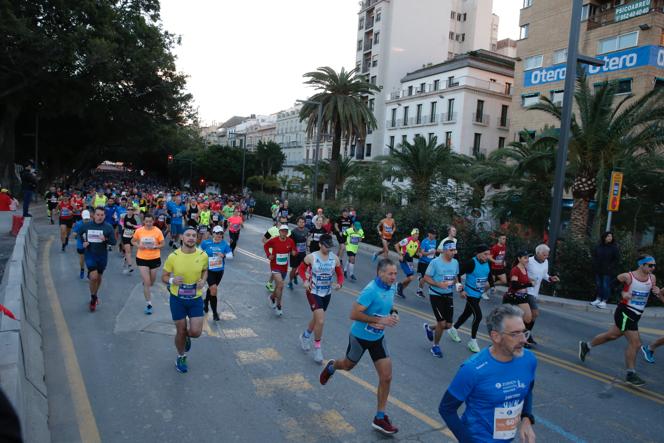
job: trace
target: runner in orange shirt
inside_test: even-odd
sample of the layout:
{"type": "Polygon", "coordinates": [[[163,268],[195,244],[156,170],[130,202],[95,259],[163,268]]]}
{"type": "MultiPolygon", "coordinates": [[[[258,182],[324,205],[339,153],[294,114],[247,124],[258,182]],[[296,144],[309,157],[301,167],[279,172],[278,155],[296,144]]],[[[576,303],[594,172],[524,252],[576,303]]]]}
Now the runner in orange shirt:
{"type": "Polygon", "coordinates": [[[387,212],[385,218],[380,221],[377,227],[378,232],[381,239],[382,245],[382,251],[373,254],[372,261],[376,262],[375,261],[381,253],[385,258],[389,258],[389,246],[395,233],[397,229],[395,221],[392,216],[392,212],[387,212]]]}
{"type": "Polygon", "coordinates": [[[136,263],[143,281],[143,291],[146,302],[146,307],[144,312],[147,316],[152,314],[151,294],[150,290],[156,280],[158,268],[161,266],[161,249],[164,244],[164,237],[162,231],[154,225],[154,216],[150,213],[146,213],[143,221],[144,225],[136,230],[133,235],[131,242],[137,248],[136,263]]]}

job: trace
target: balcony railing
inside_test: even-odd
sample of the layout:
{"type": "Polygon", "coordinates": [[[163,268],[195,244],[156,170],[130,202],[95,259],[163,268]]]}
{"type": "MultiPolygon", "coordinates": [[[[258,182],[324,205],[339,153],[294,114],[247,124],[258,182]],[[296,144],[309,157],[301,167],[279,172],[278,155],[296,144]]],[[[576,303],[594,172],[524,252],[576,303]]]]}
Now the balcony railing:
{"type": "Polygon", "coordinates": [[[361,6],[362,10],[366,9],[372,6],[378,2],[380,0],[366,0],[362,2],[361,6]]]}
{"type": "MultiPolygon", "coordinates": [[[[617,8],[623,8],[631,3],[635,3],[634,1],[626,4],[615,7],[603,7],[602,5],[598,5],[595,13],[588,17],[587,24],[587,29],[590,30],[615,23],[616,23],[616,12],[617,8]]],[[[631,18],[635,18],[644,15],[655,12],[664,13],[664,0],[651,0],[650,4],[650,8],[648,12],[637,16],[622,19],[621,21],[627,20],[631,18]]]]}
{"type": "Polygon", "coordinates": [[[505,118],[507,117],[498,119],[497,126],[499,129],[503,129],[507,130],[509,127],[510,122],[509,118],[505,118]]]}
{"type": "Polygon", "coordinates": [[[374,22],[374,17],[372,16],[368,18],[367,18],[365,22],[365,30],[369,30],[369,29],[373,28],[374,22]]]}
{"type": "Polygon", "coordinates": [[[473,113],[473,123],[479,125],[488,126],[489,124],[489,115],[484,113],[480,114],[476,113],[473,113]]]}
{"type": "Polygon", "coordinates": [[[372,40],[367,40],[364,42],[363,49],[364,51],[368,51],[372,49],[372,40]]]}
{"type": "Polygon", "coordinates": [[[413,97],[426,94],[433,94],[441,92],[448,88],[452,88],[462,86],[491,91],[509,96],[512,96],[512,85],[508,83],[501,83],[468,76],[455,78],[453,81],[446,80],[440,84],[442,88],[435,89],[433,83],[426,83],[423,89],[421,85],[412,85],[403,89],[390,93],[389,100],[395,100],[407,97],[413,97]],[[412,93],[408,94],[408,87],[412,87],[412,93]]]}
{"type": "Polygon", "coordinates": [[[457,114],[458,113],[455,112],[451,113],[445,113],[441,114],[441,123],[446,124],[456,123],[457,119],[457,114]]]}

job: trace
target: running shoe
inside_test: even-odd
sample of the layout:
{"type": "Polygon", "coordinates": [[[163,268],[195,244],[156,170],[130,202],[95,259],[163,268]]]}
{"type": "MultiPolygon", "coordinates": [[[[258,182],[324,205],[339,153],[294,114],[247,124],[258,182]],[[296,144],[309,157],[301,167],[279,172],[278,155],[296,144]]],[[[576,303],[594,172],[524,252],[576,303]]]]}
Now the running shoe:
{"type": "Polygon", "coordinates": [[[423,323],[423,327],[425,331],[428,341],[433,342],[434,338],[434,336],[433,332],[427,322],[423,323]]]}
{"type": "Polygon", "coordinates": [[[321,364],[322,364],[323,361],[323,357],[322,350],[319,346],[318,348],[314,348],[313,355],[313,359],[316,363],[321,364]]]}
{"type": "Polygon", "coordinates": [[[489,297],[485,291],[483,294],[482,292],[481,298],[484,300],[489,300],[489,297]]]}
{"type": "Polygon", "coordinates": [[[597,307],[601,301],[600,299],[595,299],[594,301],[590,302],[590,305],[597,307]]]}
{"type": "Polygon", "coordinates": [[[289,282],[287,285],[287,286],[289,290],[293,290],[294,286],[293,288],[293,283],[294,282],[290,281],[289,282]]]}
{"type": "Polygon", "coordinates": [[[295,275],[293,279],[293,283],[296,285],[298,285],[299,284],[297,275],[295,275]]]}
{"type": "Polygon", "coordinates": [[[273,292],[274,290],[273,284],[272,283],[268,281],[265,285],[266,289],[270,292],[273,292]]]}
{"type": "Polygon", "coordinates": [[[276,301],[271,294],[268,298],[269,300],[270,306],[272,309],[276,309],[277,305],[276,306],[276,301]]]}
{"type": "Polygon", "coordinates": [[[372,423],[372,427],[376,430],[386,435],[390,435],[394,434],[398,432],[398,427],[393,426],[387,415],[384,415],[384,418],[380,419],[375,417],[372,423]]]}
{"type": "Polygon", "coordinates": [[[299,337],[301,348],[302,350],[306,352],[310,350],[311,348],[311,336],[308,338],[304,336],[303,332],[299,337]]]}
{"type": "Polygon", "coordinates": [[[188,336],[186,336],[185,341],[185,351],[188,352],[190,351],[191,347],[191,338],[188,336]]]}
{"type": "Polygon", "coordinates": [[[418,288],[416,294],[417,296],[421,298],[425,298],[425,296],[423,290],[420,288],[418,288]]]}
{"type": "Polygon", "coordinates": [[[326,385],[332,375],[333,375],[334,371],[333,367],[335,360],[330,360],[325,366],[321,372],[321,373],[319,377],[319,381],[321,385],[326,385]]]}
{"type": "Polygon", "coordinates": [[[588,353],[590,349],[585,341],[579,341],[579,350],[578,354],[579,358],[582,362],[584,362],[588,353]]]}
{"type": "Polygon", "coordinates": [[[357,281],[357,279],[355,275],[354,274],[350,276],[350,279],[353,281],[357,281]]]}
{"type": "Polygon", "coordinates": [[[646,382],[639,376],[634,372],[628,372],[626,376],[626,382],[629,383],[634,386],[642,386],[646,384],[646,382]]]}
{"type": "Polygon", "coordinates": [[[98,303],[98,298],[92,298],[89,304],[89,308],[91,312],[97,311],[96,310],[97,306],[99,302],[98,303]]]}
{"type": "Polygon", "coordinates": [[[213,321],[220,321],[220,318],[218,313],[217,312],[213,312],[213,321]]]}
{"type": "Polygon", "coordinates": [[[144,312],[146,315],[150,315],[152,314],[152,310],[153,308],[151,304],[146,306],[144,312]]]}
{"type": "Polygon", "coordinates": [[[405,299],[405,296],[403,292],[403,284],[399,282],[397,285],[397,295],[405,299]]]}
{"type": "Polygon", "coordinates": [[[607,307],[607,306],[606,302],[603,301],[599,303],[596,306],[597,308],[602,309],[606,309],[607,307]]]}
{"type": "Polygon", "coordinates": [[[443,358],[443,354],[439,346],[438,345],[434,345],[431,349],[431,354],[435,357],[439,358],[443,358]]]}
{"type": "Polygon", "coordinates": [[[128,275],[129,273],[129,269],[123,269],[122,271],[123,275],[128,275]]]}
{"type": "Polygon", "coordinates": [[[643,357],[648,363],[655,363],[654,352],[649,349],[648,346],[641,346],[641,349],[643,357]]]}
{"type": "Polygon", "coordinates": [[[282,309],[278,307],[275,309],[275,313],[277,317],[282,317],[283,313],[282,309]]]}
{"type": "Polygon", "coordinates": [[[84,278],[84,270],[82,269],[81,268],[79,276],[82,281],[84,278]]]}
{"type": "Polygon", "coordinates": [[[472,339],[468,342],[467,346],[470,351],[474,353],[476,353],[480,352],[480,348],[479,347],[476,339],[472,339]]]}
{"type": "Polygon", "coordinates": [[[447,330],[448,337],[449,336],[452,340],[453,341],[457,343],[461,342],[461,340],[458,334],[458,332],[456,328],[453,327],[447,330]]]}
{"type": "Polygon", "coordinates": [[[175,366],[177,371],[181,373],[187,373],[188,371],[188,367],[187,363],[186,356],[178,356],[176,360],[176,362],[175,366]]]}

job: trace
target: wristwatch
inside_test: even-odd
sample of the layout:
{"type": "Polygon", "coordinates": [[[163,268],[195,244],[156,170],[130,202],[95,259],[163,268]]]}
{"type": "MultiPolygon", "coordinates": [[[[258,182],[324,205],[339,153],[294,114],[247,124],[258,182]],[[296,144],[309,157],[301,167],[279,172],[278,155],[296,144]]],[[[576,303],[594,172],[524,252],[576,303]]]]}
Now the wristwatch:
{"type": "Polygon", "coordinates": [[[535,424],[535,419],[534,415],[527,413],[522,412],[521,416],[521,420],[525,419],[523,418],[528,418],[532,426],[533,425],[535,424]]]}

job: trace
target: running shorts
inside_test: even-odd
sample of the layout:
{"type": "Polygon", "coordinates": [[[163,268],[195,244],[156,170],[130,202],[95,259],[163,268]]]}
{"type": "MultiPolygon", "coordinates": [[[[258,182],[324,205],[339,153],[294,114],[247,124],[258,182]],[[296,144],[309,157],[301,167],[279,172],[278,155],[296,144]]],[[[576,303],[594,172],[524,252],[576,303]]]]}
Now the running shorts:
{"type": "Polygon", "coordinates": [[[533,310],[537,310],[538,308],[538,306],[537,297],[531,294],[528,294],[527,299],[527,303],[529,304],[531,311],[533,310]]]}
{"type": "Polygon", "coordinates": [[[622,304],[618,304],[618,305],[614,313],[614,320],[615,324],[621,332],[630,331],[638,331],[638,323],[641,317],[641,316],[632,311],[622,304]]]}
{"type": "Polygon", "coordinates": [[[108,257],[107,254],[96,254],[85,251],[85,255],[84,260],[89,273],[95,271],[102,275],[107,265],[107,261],[108,257]]]}
{"type": "Polygon", "coordinates": [[[420,260],[418,262],[417,269],[417,273],[424,277],[425,274],[429,264],[429,262],[424,262],[420,260]]]}
{"type": "Polygon", "coordinates": [[[137,267],[147,267],[150,269],[156,269],[160,267],[161,265],[161,260],[160,258],[152,259],[144,259],[136,257],[136,263],[137,267]]]}
{"type": "Polygon", "coordinates": [[[184,226],[183,224],[179,224],[171,223],[171,231],[170,231],[172,236],[184,234],[184,226]]]}
{"type": "Polygon", "coordinates": [[[499,277],[501,275],[506,275],[506,269],[504,268],[500,269],[491,269],[491,274],[495,279],[495,277],[499,277]]]}
{"type": "Polygon", "coordinates": [[[312,294],[310,291],[306,291],[306,296],[312,312],[319,309],[326,311],[330,301],[331,294],[324,297],[322,297],[316,294],[312,294]]]}
{"type": "Polygon", "coordinates": [[[123,245],[131,245],[131,242],[132,238],[129,238],[122,236],[122,240],[121,240],[123,245]]]}
{"type": "Polygon", "coordinates": [[[348,251],[347,249],[346,253],[348,257],[352,257],[356,256],[357,253],[356,252],[348,251]]]}
{"type": "Polygon", "coordinates": [[[207,278],[207,282],[208,286],[219,285],[219,284],[223,277],[224,271],[225,270],[214,271],[208,270],[207,278]]]}
{"type": "Polygon", "coordinates": [[[271,272],[273,274],[280,274],[282,278],[283,279],[285,280],[288,274],[288,272],[286,271],[276,270],[272,269],[271,272]]]}
{"type": "Polygon", "coordinates": [[[78,248],[77,246],[77,253],[82,255],[83,254],[85,253],[85,249],[83,248],[78,248]]]}
{"type": "Polygon", "coordinates": [[[407,277],[414,275],[414,263],[411,261],[407,261],[404,257],[404,260],[400,262],[400,266],[403,271],[407,277]]]}
{"type": "Polygon", "coordinates": [[[437,322],[444,321],[448,323],[453,323],[453,296],[435,296],[430,294],[429,296],[432,309],[437,322]]]}
{"type": "Polygon", "coordinates": [[[71,229],[73,224],[73,220],[72,218],[68,219],[64,219],[60,218],[59,220],[59,224],[61,225],[65,225],[67,228],[71,229]]]}
{"type": "Polygon", "coordinates": [[[384,335],[379,340],[371,341],[358,338],[351,334],[349,334],[349,341],[346,353],[346,358],[354,363],[358,363],[366,350],[368,350],[373,362],[389,357],[389,353],[386,344],[384,335]]]}
{"type": "Polygon", "coordinates": [[[290,260],[290,264],[291,268],[297,268],[302,262],[306,256],[306,252],[302,253],[299,253],[295,256],[291,256],[290,260]]]}
{"type": "Polygon", "coordinates": [[[203,305],[204,307],[203,297],[199,297],[188,299],[178,297],[171,294],[169,303],[173,322],[185,319],[187,317],[192,318],[205,316],[204,315],[203,305]]]}
{"type": "MultiPolygon", "coordinates": [[[[529,304],[529,306],[532,306],[528,299],[531,297],[534,299],[533,295],[519,296],[510,292],[504,294],[502,302],[505,304],[515,305],[524,304],[529,304]]],[[[534,302],[535,306],[537,306],[536,299],[534,302]]]]}

